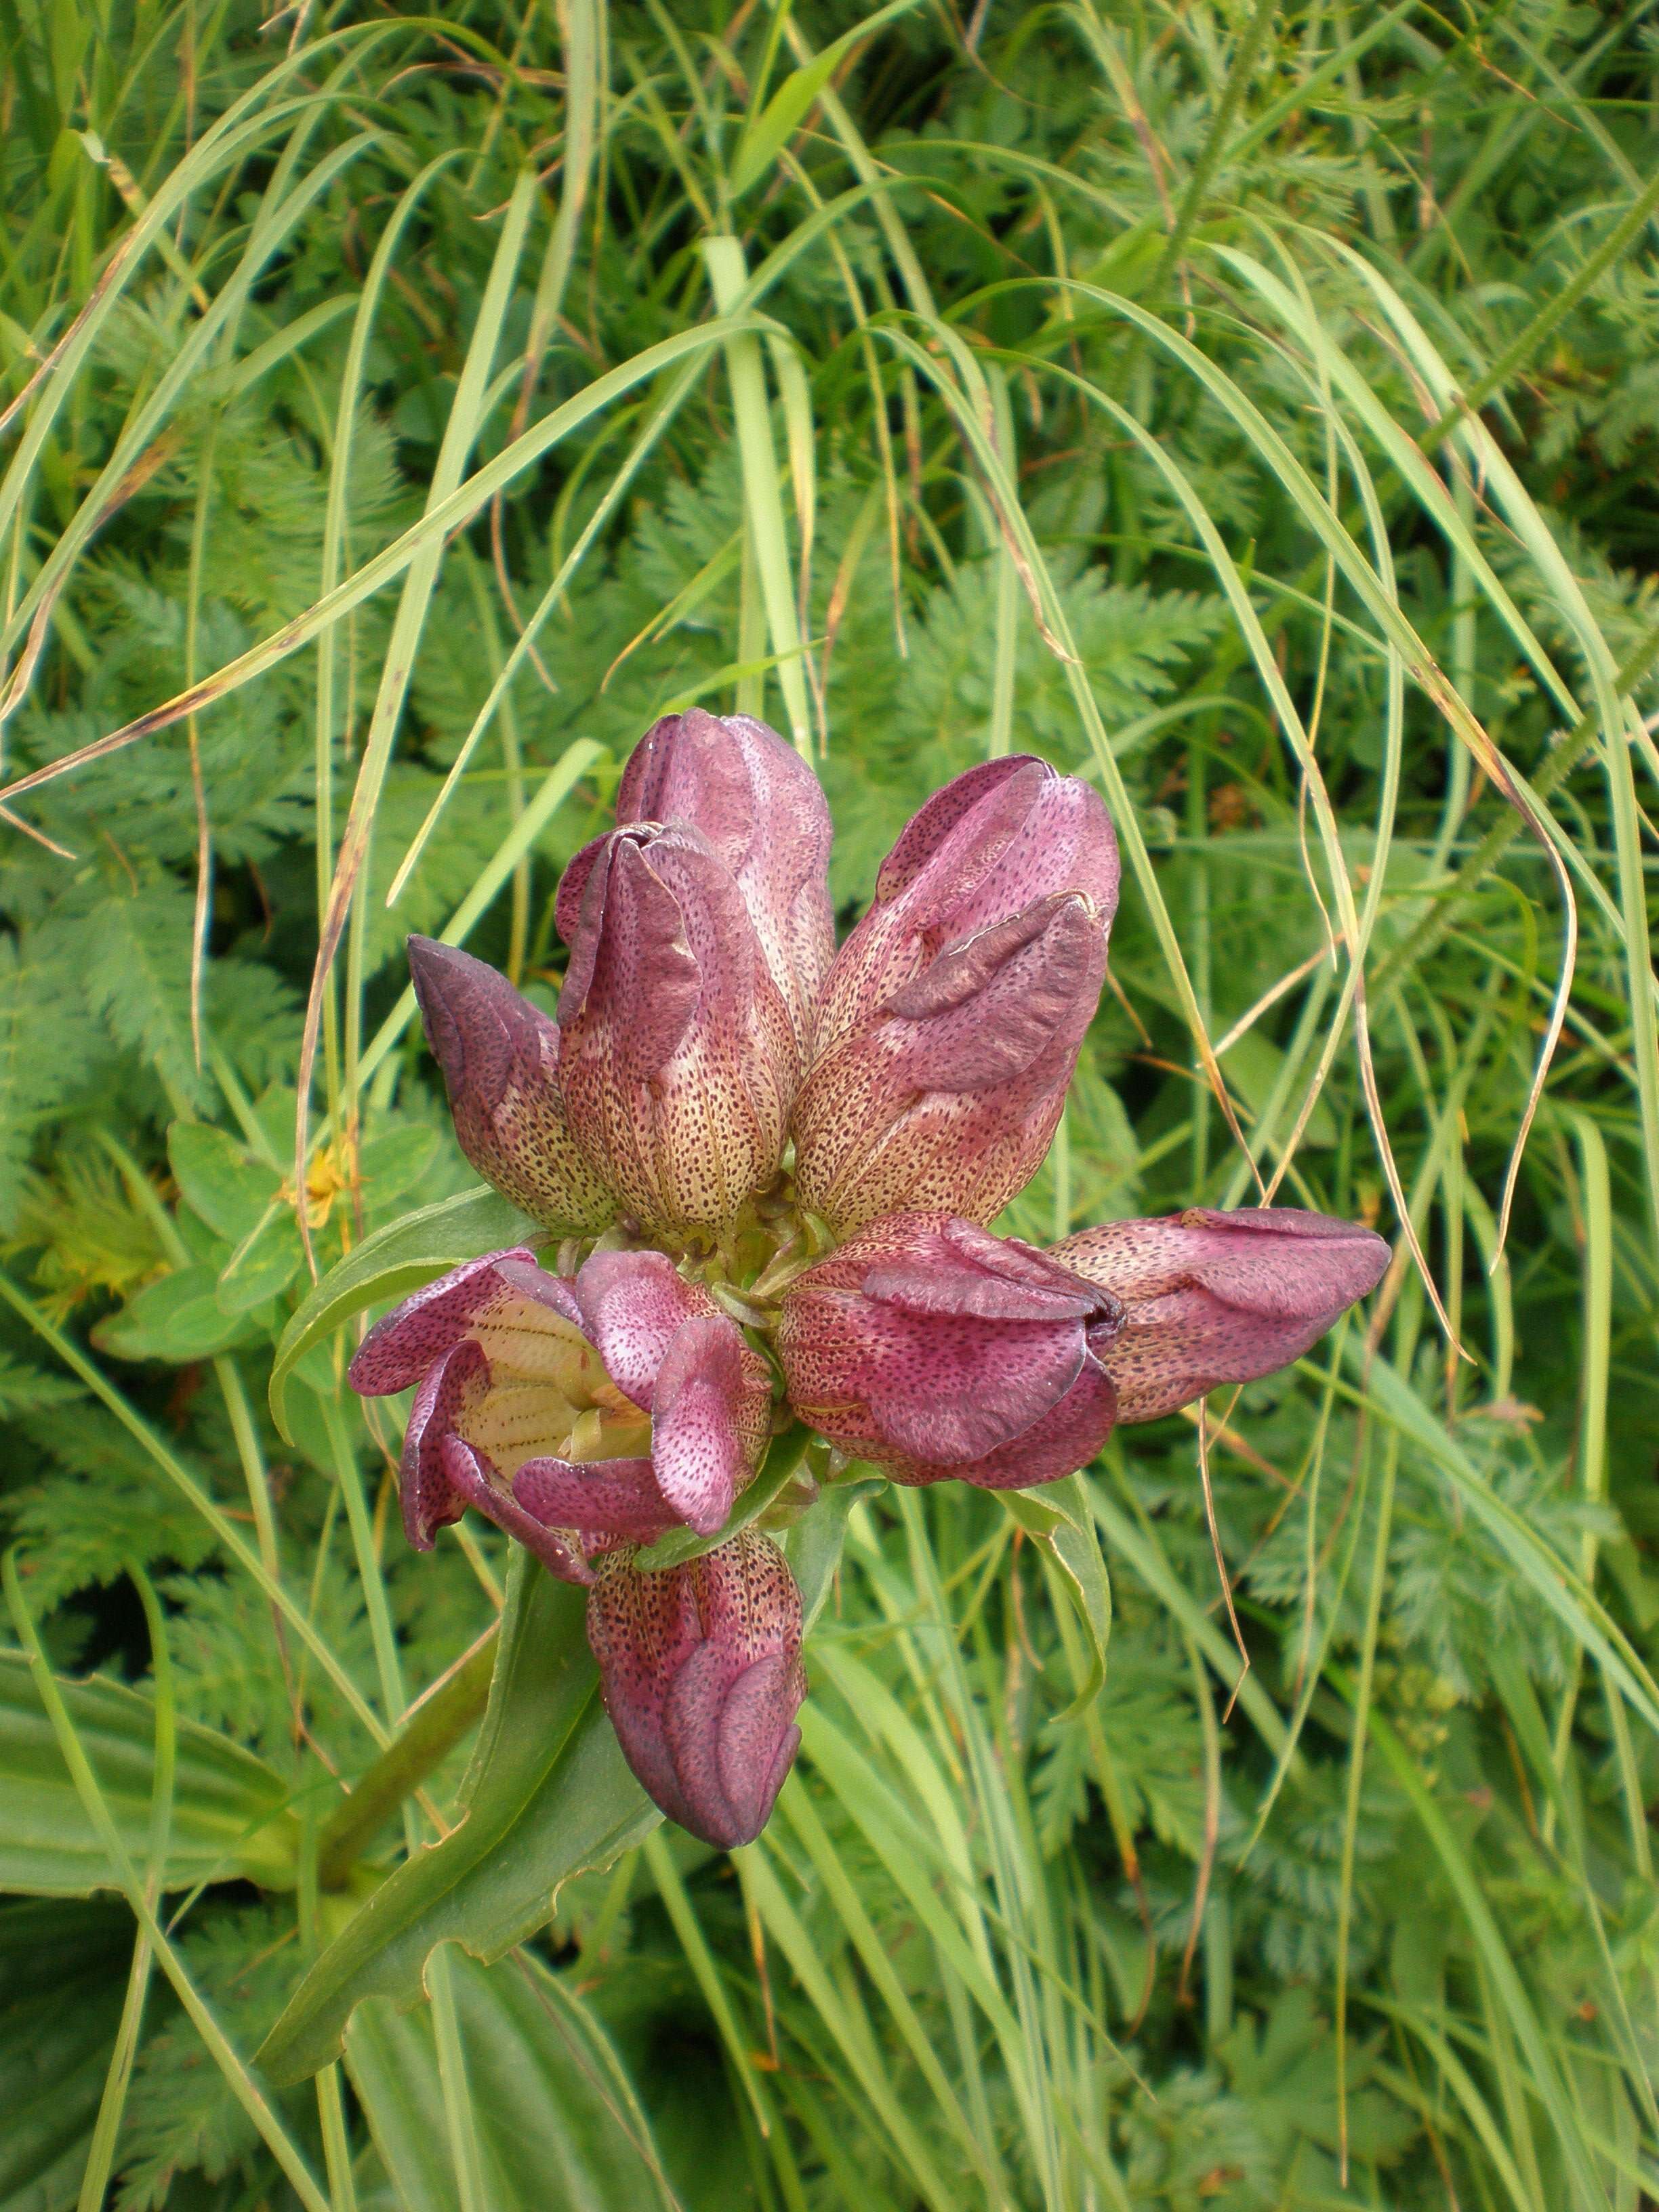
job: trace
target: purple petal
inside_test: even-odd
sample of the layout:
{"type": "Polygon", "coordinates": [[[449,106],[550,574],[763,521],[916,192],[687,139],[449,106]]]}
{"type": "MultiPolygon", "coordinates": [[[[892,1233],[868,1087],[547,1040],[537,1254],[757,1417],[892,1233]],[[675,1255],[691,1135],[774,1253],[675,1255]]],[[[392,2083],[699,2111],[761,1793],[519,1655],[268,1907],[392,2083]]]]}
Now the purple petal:
{"type": "Polygon", "coordinates": [[[797,1033],[804,1041],[835,945],[826,875],[831,831],[827,802],[812,769],[774,730],[748,716],[717,717],[694,708],[657,722],[636,747],[623,773],[617,799],[617,823],[683,821],[700,830],[731,872],[747,905],[774,979],[787,1004],[797,1033]]]}
{"type": "Polygon", "coordinates": [[[877,874],[876,899],[888,904],[908,890],[924,868],[936,862],[942,850],[970,854],[966,865],[976,873],[982,870],[986,855],[1004,849],[1053,770],[1034,756],[1011,755],[988,761],[963,772],[933,793],[912,817],[877,874]],[[971,837],[963,837],[957,827],[967,819],[974,825],[971,837]]]}
{"type": "Polygon", "coordinates": [[[430,1551],[435,1529],[460,1520],[466,1501],[451,1480],[442,1447],[464,1412],[481,1402],[489,1389],[489,1364],[479,1347],[471,1339],[462,1339],[441,1354],[427,1371],[415,1398],[405,1431],[399,1469],[400,1498],[406,1534],[415,1549],[430,1551]]]}
{"type": "Polygon", "coordinates": [[[1063,894],[985,929],[954,947],[892,996],[883,1030],[890,1050],[915,1088],[962,1091],[1013,1082],[1063,1037],[1068,1051],[1060,1087],[1069,1081],[1077,1048],[1096,1009],[1105,972],[1105,935],[1083,899],[1063,894]]]}
{"type": "Polygon", "coordinates": [[[596,1563],[596,1584],[587,1608],[587,1635],[600,1669],[605,1705],[629,1765],[653,1802],[682,1826],[694,1828],[694,1817],[681,1790],[663,1729],[664,1708],[675,1674],[697,1649],[703,1635],[690,1565],[650,1574],[639,1573],[624,1555],[612,1555],[596,1563]]]}
{"type": "Polygon", "coordinates": [[[723,1314],[688,1320],[675,1334],[658,1370],[653,1399],[652,1462],[661,1493],[687,1525],[702,1536],[720,1530],[731,1512],[733,1498],[751,1471],[739,1424],[744,1388],[744,1340],[735,1322],[723,1314]]]}
{"type": "Polygon", "coordinates": [[[872,1223],[795,1281],[783,1300],[776,1340],[793,1407],[826,1435],[866,1457],[963,1470],[1014,1444],[1048,1418],[1074,1388],[1096,1342],[1107,1341],[1120,1322],[1118,1303],[1025,1245],[994,1237],[971,1223],[934,1215],[899,1215],[872,1223]]]}
{"type": "Polygon", "coordinates": [[[1249,1382],[1291,1363],[1310,1349],[1348,1306],[1373,1289],[1389,1264],[1389,1248],[1383,1239],[1361,1226],[1293,1208],[1217,1210],[1197,1208],[1166,1218],[1123,1222],[1080,1232],[1054,1248],[1055,1257],[1125,1299],[1126,1327],[1104,1355],[1121,1400],[1119,1419],[1127,1423],[1156,1419],[1223,1384],[1249,1382]]]}
{"type": "Polygon", "coordinates": [[[1076,1381],[1060,1402],[1012,1442],[969,1463],[888,1462],[888,1470],[900,1483],[923,1484],[945,1480],[959,1480],[989,1489],[1026,1488],[1061,1479],[1090,1463],[1102,1449],[1117,1418],[1117,1395],[1112,1382],[1097,1358],[1086,1357],[1076,1381]]]}
{"type": "Polygon", "coordinates": [[[513,1248],[463,1263],[419,1289],[369,1329],[347,1370],[349,1385],[362,1395],[389,1395],[413,1386],[441,1355],[456,1344],[471,1326],[507,1295],[501,1270],[503,1262],[521,1262],[534,1267],[534,1254],[526,1248],[513,1248]]]}
{"type": "Polygon", "coordinates": [[[652,1412],[658,1371],[677,1333],[696,1315],[716,1310],[706,1293],[684,1282],[665,1255],[656,1251],[606,1251],[592,1254],[574,1278],[573,1287],[587,1331],[612,1382],[642,1411],[652,1412]]]}
{"type": "Polygon", "coordinates": [[[618,830],[593,862],[580,900],[562,1008],[560,1081],[574,1134],[628,1210],[656,1229],[727,1226],[753,1195],[775,1180],[781,1157],[788,1106],[799,1076],[800,1049],[786,1004],[768,969],[749,909],[730,871],[699,830],[684,823],[618,830]]]}
{"type": "Polygon", "coordinates": [[[451,1434],[443,1438],[441,1449],[443,1468],[453,1492],[533,1553],[559,1579],[585,1586],[593,1583],[593,1571],[579,1551],[526,1510],[520,1504],[490,1480],[483,1458],[459,1437],[451,1434]]]}
{"type": "Polygon", "coordinates": [[[935,1206],[984,1219],[1002,1208],[1034,1172],[1054,1130],[1105,974],[1105,927],[1082,895],[1060,892],[948,948],[894,989],[879,1012],[817,1054],[795,1105],[796,1177],[801,1204],[842,1232],[884,1212],[935,1206]]]}
{"type": "Polygon", "coordinates": [[[1093,1317],[1116,1302],[1103,1299],[1100,1290],[1046,1254],[1017,1239],[998,1237],[972,1221],[936,1213],[887,1217],[850,1238],[836,1258],[854,1254],[861,1268],[861,1286],[867,1295],[914,1314],[942,1313],[992,1320],[1035,1321],[1093,1317]]]}
{"type": "Polygon", "coordinates": [[[641,1574],[623,1558],[602,1560],[588,1613],[588,1634],[600,1667],[606,1705],[629,1764],[658,1805],[693,1834],[727,1850],[751,1840],[763,1825],[799,1741],[793,1721],[806,1686],[799,1657],[801,1628],[800,1596],[775,1546],[755,1531],[746,1531],[705,1557],[658,1574],[641,1574]]]}
{"type": "Polygon", "coordinates": [[[801,1738],[793,1720],[805,1693],[805,1675],[799,1659],[778,1655],[757,1661],[732,1680],[723,1653],[707,1643],[689,1660],[676,1678],[665,1705],[663,1729],[677,1780],[692,1817],[684,1822],[706,1840],[731,1850],[753,1841],[764,1826],[801,1738]]]}
{"type": "Polygon", "coordinates": [[[681,1522],[681,1517],[659,1489],[650,1458],[634,1458],[578,1463],[552,1457],[540,1457],[523,1462],[512,1480],[514,1498],[537,1521],[554,1528],[574,1528],[597,1548],[622,1543],[645,1544],[681,1522]]]}
{"type": "Polygon", "coordinates": [[[592,863],[586,880],[562,996],[562,1074],[573,1030],[597,1010],[606,1018],[605,1049],[616,1056],[620,1071],[641,1081],[659,1070],[678,1049],[697,1009],[704,985],[679,903],[642,848],[640,833],[615,832],[592,863]]]}
{"type": "Polygon", "coordinates": [[[458,1138],[468,1159],[495,1187],[537,1219],[568,1231],[603,1226],[614,1214],[614,1206],[569,1133],[557,1078],[558,1028],[520,994],[496,970],[463,951],[421,936],[407,940],[411,975],[428,1043],[442,1070],[458,1138]]]}
{"type": "Polygon", "coordinates": [[[934,794],[906,830],[878,875],[875,903],[839,951],[825,983],[814,1041],[818,1057],[870,1023],[928,965],[963,941],[1060,895],[1080,896],[1104,939],[1115,908],[1120,867],[1110,821],[1097,794],[1077,779],[1059,777],[1045,762],[1014,756],[969,771],[934,794]]]}

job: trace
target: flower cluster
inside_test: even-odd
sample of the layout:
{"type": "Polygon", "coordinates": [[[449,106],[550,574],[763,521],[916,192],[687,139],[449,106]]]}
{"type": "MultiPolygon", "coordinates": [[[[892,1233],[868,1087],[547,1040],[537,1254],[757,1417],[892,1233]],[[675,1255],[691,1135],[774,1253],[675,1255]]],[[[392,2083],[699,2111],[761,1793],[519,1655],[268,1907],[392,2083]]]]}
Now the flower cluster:
{"type": "Polygon", "coordinates": [[[1093,790],[1032,757],[998,758],[955,779],[915,815],[880,871],[872,908],[836,951],[828,891],[829,811],[811,769],[762,722],[694,711],[659,721],[633,753],[618,788],[617,825],[572,860],[556,908],[570,952],[556,1024],[480,961],[425,939],[410,940],[415,989],[465,1152],[481,1174],[556,1240],[555,1273],[527,1245],[474,1260],[421,1290],[368,1333],[349,1373],[364,1395],[415,1389],[400,1469],[405,1528],[418,1548],[471,1505],[519,1539],[556,1575],[589,1586],[589,1632],[611,1719],[633,1771],[665,1813],[713,1844],[735,1847],[763,1827],[799,1743],[802,1601],[778,1545],[755,1522],[673,1566],[641,1568],[637,1552],[674,1528],[717,1537],[778,1431],[793,1420],[897,1481],[1018,1488],[1060,1480],[1091,1462],[1116,1423],[1154,1419],[1222,1383],[1249,1381],[1298,1358],[1382,1273],[1389,1247],[1368,1230],[1291,1208],[1185,1213],[1086,1230],[1044,1252],[985,1227],[1032,1176],[1052,1139],[1103,980],[1120,872],[1111,821],[1093,790]]]}

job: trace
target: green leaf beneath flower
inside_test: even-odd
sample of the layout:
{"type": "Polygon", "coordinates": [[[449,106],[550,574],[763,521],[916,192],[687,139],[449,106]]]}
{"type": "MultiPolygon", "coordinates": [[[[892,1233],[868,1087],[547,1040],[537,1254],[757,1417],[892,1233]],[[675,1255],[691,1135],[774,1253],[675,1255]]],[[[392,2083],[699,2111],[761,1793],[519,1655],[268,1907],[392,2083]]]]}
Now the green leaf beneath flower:
{"type": "Polygon", "coordinates": [[[586,1592],[549,1577],[527,1553],[515,1553],[488,1708],[461,1799],[465,1817],[449,1837],[403,1864],[369,1899],[313,1966],[258,2054],[258,2063],[278,2083],[308,2076],[339,2054],[354,2008],[371,1996],[408,2005],[422,1995],[426,1963],[437,1945],[451,1941],[489,1964],[547,1922],[561,1885],[577,1874],[605,1867],[641,1839],[662,1818],[629,1772],[599,1700],[598,1673],[585,1634],[586,1592]]]}

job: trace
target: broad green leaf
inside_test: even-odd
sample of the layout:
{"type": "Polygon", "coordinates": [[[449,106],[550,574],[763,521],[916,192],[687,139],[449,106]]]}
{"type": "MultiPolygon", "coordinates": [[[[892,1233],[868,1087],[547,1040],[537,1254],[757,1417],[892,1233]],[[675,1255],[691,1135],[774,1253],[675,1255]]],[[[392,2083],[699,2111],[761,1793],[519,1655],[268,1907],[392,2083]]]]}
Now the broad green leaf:
{"type": "Polygon", "coordinates": [[[1111,1620],[1109,1579],[1095,1531],[1089,1496],[1081,1474],[1074,1474],[1036,1490],[1001,1493],[1003,1505],[1019,1527],[1036,1541],[1047,1569],[1056,1577],[1085,1632],[1090,1659],[1089,1673],[1061,1719],[1072,1717],[1092,1701],[1103,1683],[1111,1620]]]}
{"type": "MultiPolygon", "coordinates": [[[[613,2050],[598,2026],[559,1977],[527,1956],[487,1969],[462,1955],[451,1954],[451,1982],[467,2076],[469,2118],[491,2212],[540,2212],[552,2203],[572,2212],[656,2212],[674,2201],[653,2177],[661,2171],[647,2124],[613,2050]]],[[[459,2212],[459,2203],[441,2114],[443,2103],[430,2014],[426,2009],[401,2014],[385,1998],[362,2005],[347,2034],[347,2067],[402,2212],[459,2212]]]]}
{"type": "MultiPolygon", "coordinates": [[[[0,1650],[0,1888],[40,1896],[80,1896],[118,1886],[65,1765],[21,1653],[0,1650]]],[[[179,1723],[173,1812],[165,1880],[169,1888],[241,1877],[276,1889],[294,1883],[296,1832],[281,1777],[231,1740],[196,1723],[179,1723]]],[[[155,1715],[149,1702],[121,1685],[95,1680],[63,1685],[63,1693],[128,1850],[142,1867],[149,1849],[155,1715]]]]}
{"type": "Polygon", "coordinates": [[[131,1950],[131,1919],[125,1911],[102,1903],[33,1899],[0,1906],[0,2212],[40,2212],[74,2203],[104,2084],[131,1950]]]}
{"type": "Polygon", "coordinates": [[[283,1435],[292,1443],[283,1407],[287,1385],[296,1364],[313,1347],[325,1342],[343,1322],[371,1304],[400,1298],[460,1261],[514,1245],[540,1243],[547,1234],[494,1191],[481,1186],[418,1210],[374,1233],[322,1278],[293,1317],[279,1341],[270,1386],[271,1412],[283,1435]]]}
{"type": "Polygon", "coordinates": [[[180,1269],[140,1291],[121,1312],[100,1322],[91,1334],[99,1349],[126,1361],[161,1361],[177,1365],[217,1355],[252,1332],[245,1313],[227,1314],[217,1297],[218,1269],[212,1262],[199,1262],[180,1269]]]}
{"type": "Polygon", "coordinates": [[[303,1248],[297,1223],[291,1210],[283,1204],[268,1210],[252,1235],[248,1236],[228,1261],[216,1285],[216,1295],[222,1310],[228,1314],[241,1314],[265,1303],[284,1291],[303,1267],[303,1248]]]}
{"type": "Polygon", "coordinates": [[[371,1214],[378,1214],[418,1185],[437,1156],[440,1138],[436,1130],[418,1122],[382,1127],[362,1144],[357,1163],[364,1205],[371,1214]]]}
{"type": "Polygon", "coordinates": [[[222,1238],[235,1246],[260,1225],[281,1188],[281,1176],[271,1166],[237,1144],[226,1131],[212,1124],[182,1121],[173,1123],[167,1136],[169,1164],[182,1199],[204,1224],[222,1238]]]}
{"type": "Polygon", "coordinates": [[[465,1817],[450,1836],[401,1866],[351,1920],[311,1969],[260,2051],[258,2063],[279,2083],[308,2075],[340,2054],[348,2021],[362,1999],[380,1996],[406,2006],[422,1995],[425,1964],[438,1944],[451,1941],[489,1964],[548,1921],[560,1886],[576,1874],[604,1867],[642,1838],[661,1818],[629,1771],[599,1698],[598,1671],[586,1640],[584,1591],[551,1579],[526,1553],[515,1551],[490,1696],[471,1766],[460,1794],[465,1817]]]}

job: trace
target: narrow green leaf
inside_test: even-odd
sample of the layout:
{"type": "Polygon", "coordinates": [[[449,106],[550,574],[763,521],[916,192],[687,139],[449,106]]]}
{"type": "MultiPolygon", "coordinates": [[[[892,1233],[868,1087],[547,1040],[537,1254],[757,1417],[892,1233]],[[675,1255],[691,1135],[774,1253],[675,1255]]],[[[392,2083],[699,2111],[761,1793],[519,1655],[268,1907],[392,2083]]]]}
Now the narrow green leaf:
{"type": "Polygon", "coordinates": [[[770,169],[783,145],[821,95],[838,66],[852,48],[886,21],[914,8],[918,0],[890,0],[887,5],[842,35],[807,63],[790,73],[761,112],[748,122],[732,161],[729,181],[733,198],[740,196],[770,169]]]}
{"type": "Polygon", "coordinates": [[[1045,1564],[1075,1611],[1085,1634],[1090,1661],[1089,1671],[1073,1703],[1059,1718],[1069,1720],[1091,1704],[1103,1683],[1111,1621],[1111,1595],[1108,1571],[1095,1531],[1091,1499],[1082,1474],[1076,1474],[1034,1491],[1001,1492],[1001,1503],[1017,1525],[1036,1541],[1045,1564]]]}

